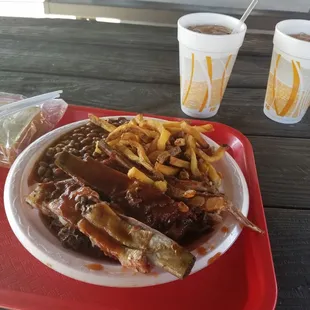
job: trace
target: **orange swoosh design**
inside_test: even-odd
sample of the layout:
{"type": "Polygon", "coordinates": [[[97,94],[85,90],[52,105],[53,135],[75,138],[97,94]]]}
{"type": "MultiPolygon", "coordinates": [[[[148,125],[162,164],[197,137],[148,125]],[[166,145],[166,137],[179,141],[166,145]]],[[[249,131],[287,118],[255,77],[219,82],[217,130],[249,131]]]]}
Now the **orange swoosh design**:
{"type": "Polygon", "coordinates": [[[206,59],[208,67],[208,71],[209,77],[212,83],[213,74],[212,59],[211,57],[207,56],[206,59]]]}
{"type": "MultiPolygon", "coordinates": [[[[212,58],[210,56],[206,56],[207,67],[208,69],[208,74],[211,84],[212,84],[213,69],[212,66],[212,58]]],[[[204,96],[202,104],[199,110],[199,112],[203,112],[202,111],[205,107],[207,102],[208,94],[208,85],[206,91],[206,92],[204,96]]]]}
{"type": "Polygon", "coordinates": [[[191,74],[188,88],[185,96],[182,103],[184,105],[188,97],[192,84],[193,77],[194,73],[194,66],[195,64],[194,53],[192,53],[191,62],[192,62],[191,65],[191,74]]]}
{"type": "Polygon", "coordinates": [[[282,110],[280,114],[280,116],[284,117],[288,112],[294,103],[296,99],[298,92],[300,84],[300,78],[295,64],[292,60],[293,78],[293,84],[292,91],[290,95],[290,97],[288,101],[282,110]]]}
{"type": "Polygon", "coordinates": [[[221,86],[220,93],[222,99],[224,92],[224,85],[225,75],[230,62],[232,57],[232,55],[229,55],[225,65],[225,68],[222,75],[221,86]]]}
{"type": "Polygon", "coordinates": [[[276,84],[276,76],[279,63],[279,62],[281,58],[281,54],[278,54],[276,61],[275,70],[274,68],[273,84],[272,93],[274,101],[274,105],[277,116],[278,114],[279,116],[279,112],[276,101],[276,90],[275,92],[276,84]]]}

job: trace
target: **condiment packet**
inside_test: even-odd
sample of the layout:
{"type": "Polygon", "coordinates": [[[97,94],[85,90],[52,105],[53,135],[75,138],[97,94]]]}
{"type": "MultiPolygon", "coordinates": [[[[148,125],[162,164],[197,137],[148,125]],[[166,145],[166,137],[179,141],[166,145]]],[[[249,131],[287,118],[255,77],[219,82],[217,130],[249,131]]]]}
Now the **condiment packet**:
{"type": "Polygon", "coordinates": [[[9,104],[26,98],[20,94],[0,93],[0,109],[2,109],[2,115],[0,112],[0,166],[5,167],[10,167],[21,152],[34,141],[46,133],[54,129],[63,116],[67,108],[67,104],[64,100],[60,99],[44,100],[40,103],[37,98],[33,101],[33,105],[30,99],[28,104],[19,109],[15,105],[14,110],[9,104]],[[8,109],[3,110],[6,104],[8,104],[8,109]]]}

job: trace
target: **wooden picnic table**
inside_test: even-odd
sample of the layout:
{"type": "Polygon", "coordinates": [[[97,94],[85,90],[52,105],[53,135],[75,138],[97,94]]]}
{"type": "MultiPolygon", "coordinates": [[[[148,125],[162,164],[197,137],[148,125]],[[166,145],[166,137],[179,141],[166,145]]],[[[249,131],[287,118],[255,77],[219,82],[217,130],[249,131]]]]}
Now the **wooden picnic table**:
{"type": "MultiPolygon", "coordinates": [[[[28,96],[59,89],[64,89],[63,98],[69,103],[80,105],[181,117],[185,117],[180,108],[179,99],[178,45],[175,28],[101,23],[89,21],[40,19],[0,18],[0,91],[18,93],[28,96]]],[[[247,136],[253,145],[270,237],[279,291],[277,309],[310,309],[310,138],[310,116],[309,112],[301,123],[294,125],[281,125],[270,120],[262,113],[272,49],[272,33],[249,30],[238,57],[219,113],[211,120],[222,122],[239,130],[247,136]]]]}

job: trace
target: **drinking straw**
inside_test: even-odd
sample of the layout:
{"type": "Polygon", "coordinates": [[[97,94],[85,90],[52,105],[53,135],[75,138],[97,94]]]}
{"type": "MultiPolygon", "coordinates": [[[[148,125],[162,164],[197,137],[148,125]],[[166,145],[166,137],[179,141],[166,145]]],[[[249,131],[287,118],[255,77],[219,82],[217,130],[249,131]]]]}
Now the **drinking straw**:
{"type": "Polygon", "coordinates": [[[257,4],[258,2],[258,0],[253,0],[248,7],[239,21],[239,22],[234,29],[233,29],[231,33],[233,34],[238,32],[240,29],[240,28],[247,18],[251,13],[257,4]]]}
{"type": "Polygon", "coordinates": [[[18,110],[33,106],[34,106],[45,101],[51,100],[59,97],[62,92],[62,90],[58,90],[58,91],[51,92],[24,99],[8,104],[7,104],[0,106],[0,117],[6,116],[11,114],[18,110]]]}

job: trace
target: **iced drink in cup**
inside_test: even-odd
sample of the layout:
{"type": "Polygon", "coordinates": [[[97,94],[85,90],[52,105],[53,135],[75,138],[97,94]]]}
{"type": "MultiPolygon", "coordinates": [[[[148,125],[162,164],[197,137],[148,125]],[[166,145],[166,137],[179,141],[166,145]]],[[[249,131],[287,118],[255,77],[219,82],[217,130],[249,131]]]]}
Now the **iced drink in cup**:
{"type": "Polygon", "coordinates": [[[304,20],[286,20],[277,24],[273,40],[274,46],[267,88],[264,105],[264,112],[267,117],[277,122],[288,124],[293,124],[299,122],[305,114],[310,104],[310,21],[304,20]]]}
{"type": "Polygon", "coordinates": [[[181,108],[184,113],[190,116],[198,118],[208,118],[214,116],[217,112],[219,108],[228,82],[239,50],[243,43],[246,30],[246,24],[242,23],[237,33],[231,34],[231,30],[239,24],[239,20],[226,15],[210,13],[193,13],[181,17],[178,22],[179,59],[180,65],[180,92],[181,108]]]}

